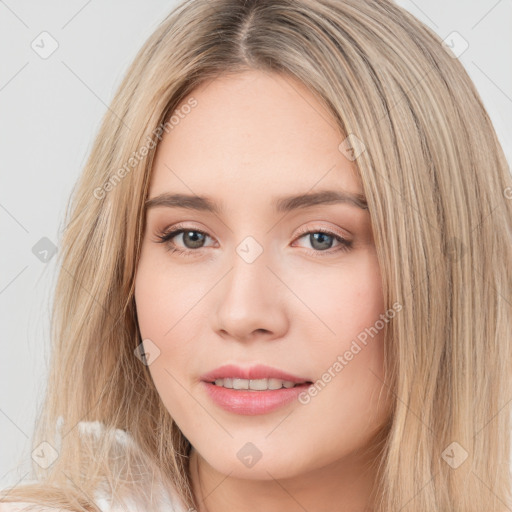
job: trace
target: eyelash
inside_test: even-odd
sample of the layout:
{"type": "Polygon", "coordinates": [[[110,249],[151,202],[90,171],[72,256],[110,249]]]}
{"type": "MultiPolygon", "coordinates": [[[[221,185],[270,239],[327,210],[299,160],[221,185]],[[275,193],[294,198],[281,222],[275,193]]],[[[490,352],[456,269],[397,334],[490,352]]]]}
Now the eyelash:
{"type": "MultiPolygon", "coordinates": [[[[193,249],[183,249],[177,248],[175,244],[170,241],[176,236],[187,231],[201,234],[202,235],[209,236],[206,232],[190,227],[184,227],[181,225],[176,225],[171,231],[158,233],[156,236],[158,239],[157,243],[163,243],[167,245],[167,250],[173,253],[177,253],[186,256],[196,256],[196,253],[203,248],[193,249]]],[[[315,257],[323,257],[325,252],[327,256],[340,251],[349,251],[352,246],[352,242],[342,237],[331,231],[321,227],[313,230],[307,228],[300,231],[299,235],[295,240],[302,238],[307,234],[322,233],[334,237],[339,243],[338,249],[330,249],[322,251],[311,249],[313,250],[307,250],[308,254],[312,255],[315,257]]]]}

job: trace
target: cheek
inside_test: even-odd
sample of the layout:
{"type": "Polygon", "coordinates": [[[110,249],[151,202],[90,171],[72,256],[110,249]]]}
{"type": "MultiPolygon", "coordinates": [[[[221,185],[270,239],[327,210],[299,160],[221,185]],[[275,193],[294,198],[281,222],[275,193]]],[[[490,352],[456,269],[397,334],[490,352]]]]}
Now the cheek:
{"type": "Polygon", "coordinates": [[[355,257],[342,262],[335,270],[331,268],[317,272],[313,275],[307,275],[295,280],[294,290],[314,315],[308,315],[315,324],[318,332],[317,339],[321,337],[323,346],[331,346],[339,348],[362,332],[374,325],[384,311],[384,303],[380,270],[374,251],[361,252],[355,257]]]}
{"type": "Polygon", "coordinates": [[[350,333],[350,337],[355,337],[375,324],[381,314],[384,313],[384,302],[380,274],[377,268],[369,260],[368,264],[363,266],[363,271],[347,277],[345,281],[346,285],[345,287],[340,286],[339,293],[339,298],[333,308],[332,314],[334,318],[339,318],[345,327],[343,337],[350,333]]]}
{"type": "MultiPolygon", "coordinates": [[[[180,395],[183,389],[180,385],[188,385],[188,370],[196,366],[197,352],[197,334],[204,321],[199,313],[198,303],[205,293],[203,285],[190,274],[171,271],[169,266],[161,265],[157,257],[145,257],[143,252],[138,267],[135,282],[135,297],[138,325],[145,349],[156,346],[157,356],[149,366],[149,370],[159,393],[166,404],[180,395]]],[[[179,400],[173,407],[179,406],[179,400]]]]}
{"type": "Polygon", "coordinates": [[[164,343],[180,334],[180,339],[185,340],[190,330],[190,323],[195,321],[194,309],[204,292],[206,285],[200,278],[187,272],[173,270],[164,256],[152,254],[148,252],[147,256],[143,251],[138,267],[135,282],[135,298],[139,327],[143,338],[154,338],[164,343]]]}
{"type": "Polygon", "coordinates": [[[158,354],[148,366],[151,377],[166,409],[173,412],[173,417],[180,418],[187,416],[186,404],[189,398],[183,387],[186,383],[187,376],[185,370],[193,365],[193,358],[195,353],[191,348],[191,341],[193,334],[189,324],[193,316],[187,317],[186,312],[191,308],[184,304],[182,295],[176,292],[175,281],[171,279],[160,271],[157,266],[147,263],[141,258],[135,282],[135,296],[138,324],[145,352],[153,351],[158,354]],[[179,346],[174,342],[179,339],[179,346]],[[169,286],[169,282],[173,282],[173,286],[169,286]]]}
{"type": "MultiPolygon", "coordinates": [[[[318,391],[309,396],[319,409],[326,408],[333,404],[339,404],[332,416],[338,418],[334,421],[344,423],[350,419],[344,413],[351,411],[349,415],[354,421],[362,421],[376,412],[374,399],[378,399],[385,378],[384,359],[384,334],[385,326],[392,321],[392,315],[387,315],[385,310],[380,271],[375,253],[358,255],[357,263],[340,268],[335,274],[321,276],[307,294],[308,304],[321,320],[313,318],[309,339],[315,341],[305,347],[307,360],[311,361],[317,371],[318,391]]],[[[308,402],[308,397],[304,397],[304,403],[308,402]]]]}

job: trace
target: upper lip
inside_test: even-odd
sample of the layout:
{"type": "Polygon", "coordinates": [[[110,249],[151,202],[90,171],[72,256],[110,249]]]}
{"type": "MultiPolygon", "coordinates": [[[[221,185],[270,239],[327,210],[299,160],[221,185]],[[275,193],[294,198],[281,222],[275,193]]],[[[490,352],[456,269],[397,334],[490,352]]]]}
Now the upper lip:
{"type": "Polygon", "coordinates": [[[259,364],[248,367],[242,367],[230,364],[219,367],[201,376],[201,380],[208,382],[213,382],[217,379],[232,378],[236,378],[252,380],[269,378],[273,378],[298,383],[310,382],[308,379],[302,378],[273,367],[259,364]]]}

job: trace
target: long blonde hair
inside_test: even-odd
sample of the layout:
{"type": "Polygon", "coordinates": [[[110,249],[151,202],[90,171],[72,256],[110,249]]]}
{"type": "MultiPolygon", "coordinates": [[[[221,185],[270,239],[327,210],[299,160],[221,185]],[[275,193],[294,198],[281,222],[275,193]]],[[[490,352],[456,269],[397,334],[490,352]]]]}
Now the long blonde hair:
{"type": "Polygon", "coordinates": [[[79,510],[93,510],[94,487],[105,477],[113,493],[137,484],[138,474],[147,471],[168,480],[187,506],[198,508],[191,491],[188,458],[190,445],[161,402],[147,368],[133,352],[141,342],[134,302],[134,279],[144,228],[144,208],[158,133],[172,129],[171,115],[199,84],[225,74],[252,69],[288,75],[302,81],[329,110],[343,137],[351,134],[365,145],[355,160],[367,200],[381,272],[385,303],[404,306],[385,332],[386,385],[395,396],[390,427],[379,463],[378,512],[495,512],[510,506],[511,348],[512,177],[494,129],[476,89],[458,59],[443,46],[440,37],[406,11],[387,0],[186,0],[174,9],[142,47],[105,114],[90,155],[68,205],[60,249],[60,269],[52,315],[52,358],[46,396],[39,416],[33,446],[46,441],[58,450],[58,457],[47,470],[33,463],[34,482],[4,491],[4,501],[27,501],[79,510]],[[133,464],[128,467],[117,462],[114,436],[101,436],[87,444],[76,425],[83,420],[101,422],[109,429],[124,429],[131,434],[141,453],[125,449],[133,464]]]}

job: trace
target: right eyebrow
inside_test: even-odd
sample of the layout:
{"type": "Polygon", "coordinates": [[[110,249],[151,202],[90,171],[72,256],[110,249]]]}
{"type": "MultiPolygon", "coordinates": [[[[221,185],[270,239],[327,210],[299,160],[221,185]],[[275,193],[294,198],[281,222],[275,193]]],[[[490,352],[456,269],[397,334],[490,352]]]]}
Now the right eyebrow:
{"type": "Polygon", "coordinates": [[[145,201],[145,210],[156,207],[175,207],[210,212],[219,215],[221,210],[218,204],[209,198],[195,195],[175,194],[164,193],[145,201]]]}

